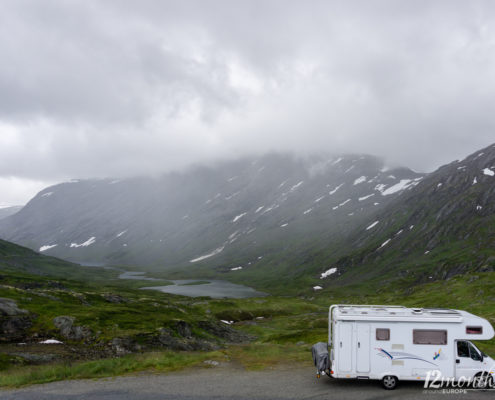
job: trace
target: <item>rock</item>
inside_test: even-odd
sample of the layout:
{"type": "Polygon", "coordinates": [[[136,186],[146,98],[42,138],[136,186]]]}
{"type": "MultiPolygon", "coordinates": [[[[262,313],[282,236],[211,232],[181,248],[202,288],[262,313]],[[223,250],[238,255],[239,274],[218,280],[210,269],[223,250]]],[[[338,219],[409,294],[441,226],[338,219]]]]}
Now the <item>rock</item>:
{"type": "Polygon", "coordinates": [[[27,316],[13,316],[11,317],[0,317],[0,341],[16,341],[24,339],[26,332],[32,325],[31,319],[27,316]]]}
{"type": "Polygon", "coordinates": [[[110,303],[117,303],[115,304],[122,303],[127,303],[128,301],[128,300],[121,296],[116,294],[110,293],[106,293],[102,295],[104,299],[110,303]]]}
{"type": "Polygon", "coordinates": [[[53,322],[55,326],[60,332],[61,335],[67,339],[74,340],[80,340],[87,339],[91,338],[92,334],[91,330],[84,326],[80,326],[74,325],[75,318],[71,316],[59,316],[54,318],[53,322]]]}
{"type": "Polygon", "coordinates": [[[214,366],[218,366],[220,363],[218,361],[212,360],[206,360],[204,361],[203,362],[203,363],[209,365],[214,366]]]}
{"type": "Polygon", "coordinates": [[[10,316],[14,316],[18,315],[27,314],[28,312],[27,310],[21,309],[17,306],[17,304],[14,300],[6,298],[0,298],[0,315],[10,316]]]}
{"type": "Polygon", "coordinates": [[[253,337],[242,332],[236,330],[225,324],[216,323],[212,321],[198,321],[198,327],[215,336],[219,338],[235,343],[247,341],[253,337]]]}
{"type": "Polygon", "coordinates": [[[13,353],[10,353],[10,355],[20,357],[23,359],[32,363],[43,363],[50,362],[55,360],[59,357],[58,356],[54,354],[37,354],[21,352],[17,352],[13,353]]]}
{"type": "Polygon", "coordinates": [[[26,331],[33,325],[30,317],[26,315],[29,311],[19,308],[14,300],[6,298],[0,298],[0,341],[7,341],[22,340],[26,334],[26,331]]]}
{"type": "Polygon", "coordinates": [[[173,350],[192,350],[177,338],[173,336],[170,330],[166,328],[163,328],[159,330],[158,341],[160,345],[173,350]]]}
{"type": "Polygon", "coordinates": [[[117,355],[122,355],[141,350],[141,346],[136,343],[132,338],[126,337],[121,338],[117,337],[113,338],[110,344],[112,348],[117,355]]]}
{"type": "Polygon", "coordinates": [[[187,322],[180,320],[181,321],[177,321],[175,325],[177,331],[179,335],[186,338],[190,338],[192,336],[191,333],[191,328],[187,322]]]}

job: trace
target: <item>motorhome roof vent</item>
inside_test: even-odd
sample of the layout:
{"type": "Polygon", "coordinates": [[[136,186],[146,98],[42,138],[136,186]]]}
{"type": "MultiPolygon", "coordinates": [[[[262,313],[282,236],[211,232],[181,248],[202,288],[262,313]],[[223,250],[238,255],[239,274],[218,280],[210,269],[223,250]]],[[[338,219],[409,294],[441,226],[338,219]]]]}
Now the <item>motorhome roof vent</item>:
{"type": "Polygon", "coordinates": [[[428,310],[431,314],[435,314],[440,315],[444,314],[453,315],[459,315],[459,312],[455,310],[447,309],[430,309],[432,310],[428,310]]]}
{"type": "Polygon", "coordinates": [[[423,313],[423,309],[417,308],[413,308],[412,311],[414,313],[419,314],[423,313]]]}

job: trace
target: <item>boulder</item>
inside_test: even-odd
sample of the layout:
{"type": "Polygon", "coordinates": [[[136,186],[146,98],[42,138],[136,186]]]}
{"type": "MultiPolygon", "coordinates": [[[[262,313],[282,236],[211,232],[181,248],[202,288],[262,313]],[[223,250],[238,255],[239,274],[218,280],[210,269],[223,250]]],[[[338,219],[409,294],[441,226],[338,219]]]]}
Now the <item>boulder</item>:
{"type": "Polygon", "coordinates": [[[176,322],[175,327],[179,335],[185,338],[190,338],[192,335],[191,328],[189,324],[186,322],[181,320],[176,322]]]}
{"type": "Polygon", "coordinates": [[[0,298],[0,315],[9,316],[13,316],[27,314],[28,312],[27,310],[21,309],[19,308],[14,300],[6,298],[0,298]]]}
{"type": "Polygon", "coordinates": [[[252,339],[253,337],[249,335],[242,332],[236,330],[225,324],[216,323],[212,321],[201,321],[198,323],[198,327],[215,336],[226,341],[234,343],[244,342],[252,339]]]}
{"type": "Polygon", "coordinates": [[[26,331],[32,326],[32,320],[27,316],[21,316],[1,317],[0,315],[0,341],[12,341],[23,340],[26,335],[26,331]]]}
{"type": "Polygon", "coordinates": [[[71,316],[59,316],[54,318],[53,322],[55,326],[60,332],[61,335],[67,339],[72,340],[82,340],[91,338],[92,332],[88,327],[82,326],[74,325],[75,318],[71,316]]]}
{"type": "Polygon", "coordinates": [[[115,353],[118,355],[123,355],[137,351],[141,351],[141,346],[135,342],[132,338],[126,337],[117,337],[112,339],[110,345],[115,353]]]}
{"type": "Polygon", "coordinates": [[[128,300],[121,296],[116,294],[110,293],[106,293],[102,295],[105,300],[110,303],[117,303],[115,304],[122,303],[127,303],[128,301],[128,300]]]}
{"type": "Polygon", "coordinates": [[[19,308],[14,300],[6,298],[0,298],[0,341],[9,341],[22,340],[25,336],[28,329],[33,325],[30,317],[26,315],[29,311],[19,308]]]}

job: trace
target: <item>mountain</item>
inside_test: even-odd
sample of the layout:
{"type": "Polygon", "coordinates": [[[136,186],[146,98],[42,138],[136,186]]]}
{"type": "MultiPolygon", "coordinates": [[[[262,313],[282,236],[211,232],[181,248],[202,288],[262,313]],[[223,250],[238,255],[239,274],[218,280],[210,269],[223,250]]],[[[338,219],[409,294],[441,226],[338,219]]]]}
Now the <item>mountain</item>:
{"type": "Polygon", "coordinates": [[[4,206],[0,205],[0,219],[2,219],[7,217],[16,213],[22,209],[22,206],[4,206]]]}
{"type": "Polygon", "coordinates": [[[221,266],[228,270],[242,264],[264,263],[263,259],[283,258],[295,250],[299,253],[340,241],[393,201],[402,197],[420,183],[425,175],[406,168],[387,169],[380,159],[366,155],[320,156],[301,158],[285,154],[271,154],[260,158],[249,158],[196,167],[154,178],[79,180],[59,184],[41,191],[19,212],[0,221],[0,237],[47,254],[78,262],[149,265],[158,268],[204,265],[221,266]]]}
{"type": "Polygon", "coordinates": [[[459,161],[453,162],[424,177],[418,185],[390,203],[385,209],[379,211],[348,239],[346,252],[329,266],[335,272],[321,281],[323,285],[338,286],[366,281],[381,285],[391,282],[413,285],[436,280],[444,280],[459,274],[495,271],[495,146],[491,145],[459,161]]]}
{"type": "Polygon", "coordinates": [[[17,273],[21,272],[33,275],[39,275],[62,276],[67,277],[68,272],[72,273],[77,272],[77,265],[52,257],[40,254],[30,249],[0,239],[0,273],[15,272],[17,273]]]}

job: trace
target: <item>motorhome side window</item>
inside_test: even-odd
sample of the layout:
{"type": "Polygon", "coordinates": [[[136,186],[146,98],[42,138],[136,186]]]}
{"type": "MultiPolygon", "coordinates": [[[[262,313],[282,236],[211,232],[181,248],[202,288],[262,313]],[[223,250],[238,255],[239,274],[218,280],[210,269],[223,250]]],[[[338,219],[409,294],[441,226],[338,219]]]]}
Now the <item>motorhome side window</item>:
{"type": "Polygon", "coordinates": [[[432,330],[414,329],[413,332],[413,344],[424,344],[443,345],[447,345],[447,330],[432,330]]]}
{"type": "Polygon", "coordinates": [[[464,357],[468,358],[470,357],[468,343],[465,341],[458,341],[457,344],[457,349],[458,357],[464,357]]]}
{"type": "Polygon", "coordinates": [[[376,340],[379,341],[386,341],[390,340],[390,329],[386,328],[377,328],[376,331],[376,340]]]}

